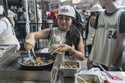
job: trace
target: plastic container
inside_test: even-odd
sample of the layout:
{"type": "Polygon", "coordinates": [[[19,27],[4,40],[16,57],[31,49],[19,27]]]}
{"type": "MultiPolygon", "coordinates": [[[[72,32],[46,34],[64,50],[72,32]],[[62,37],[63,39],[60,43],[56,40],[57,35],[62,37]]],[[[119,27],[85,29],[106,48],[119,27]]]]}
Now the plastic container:
{"type": "Polygon", "coordinates": [[[76,83],[101,83],[99,80],[98,76],[94,75],[78,75],[77,77],[76,75],[75,82],[76,83]]]}
{"type": "Polygon", "coordinates": [[[93,68],[89,70],[82,70],[79,72],[75,74],[75,83],[81,83],[81,82],[84,83],[104,83],[103,74],[102,76],[102,71],[101,71],[97,68],[93,68]],[[84,82],[82,82],[82,81],[83,81],[84,82]]]}

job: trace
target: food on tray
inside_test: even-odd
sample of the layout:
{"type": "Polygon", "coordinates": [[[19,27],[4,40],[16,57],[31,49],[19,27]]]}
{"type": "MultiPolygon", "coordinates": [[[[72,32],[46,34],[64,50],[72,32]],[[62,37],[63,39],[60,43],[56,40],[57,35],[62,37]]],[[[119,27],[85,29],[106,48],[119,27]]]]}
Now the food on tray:
{"type": "Polygon", "coordinates": [[[80,63],[76,62],[65,61],[63,65],[65,69],[66,68],[79,68],[79,64],[80,63]]]}
{"type": "Polygon", "coordinates": [[[51,63],[53,63],[55,61],[52,59],[47,60],[43,57],[37,57],[35,63],[34,63],[29,59],[25,59],[24,58],[23,65],[30,66],[40,66],[45,65],[51,63]]]}
{"type": "Polygon", "coordinates": [[[36,64],[38,64],[39,65],[44,63],[44,61],[42,60],[45,60],[40,57],[37,57],[36,60],[36,64]]]}

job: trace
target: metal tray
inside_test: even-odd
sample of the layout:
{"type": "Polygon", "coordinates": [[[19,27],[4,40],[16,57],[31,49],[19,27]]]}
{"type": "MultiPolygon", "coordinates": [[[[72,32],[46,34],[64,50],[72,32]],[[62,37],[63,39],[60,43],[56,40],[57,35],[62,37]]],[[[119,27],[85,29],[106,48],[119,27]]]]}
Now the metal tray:
{"type": "Polygon", "coordinates": [[[70,76],[71,77],[75,75],[75,73],[77,73],[81,68],[80,61],[75,61],[69,60],[65,60],[63,63],[63,65],[62,63],[60,69],[62,70],[63,74],[65,77],[70,76]],[[78,66],[78,68],[69,67],[69,68],[64,66],[64,63],[67,62],[74,64],[77,64],[78,66]]]}

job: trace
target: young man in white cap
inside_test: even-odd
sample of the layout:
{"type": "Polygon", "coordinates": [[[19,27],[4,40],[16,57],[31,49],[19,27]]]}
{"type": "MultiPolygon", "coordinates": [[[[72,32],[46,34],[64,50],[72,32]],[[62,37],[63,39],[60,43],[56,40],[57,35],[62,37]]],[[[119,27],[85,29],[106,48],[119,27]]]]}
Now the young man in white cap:
{"type": "Polygon", "coordinates": [[[50,28],[42,30],[43,31],[31,33],[27,36],[26,41],[26,45],[25,45],[27,50],[28,50],[32,49],[35,45],[36,40],[41,39],[48,39],[49,41],[49,46],[50,48],[54,46],[56,43],[56,48],[60,48],[61,46],[61,51],[60,49],[57,51],[69,52],[67,53],[75,58],[82,60],[84,59],[84,45],[82,37],[79,31],[76,27],[74,27],[72,23],[73,19],[75,19],[76,15],[75,16],[75,11],[73,7],[68,5],[64,5],[66,6],[61,6],[59,9],[59,13],[57,18],[57,22],[58,26],[57,28],[50,29],[50,28]]]}
{"type": "Polygon", "coordinates": [[[9,20],[8,21],[7,17],[4,16],[4,10],[3,5],[0,5],[0,44],[5,44],[12,45],[10,44],[15,45],[17,45],[17,49],[18,51],[20,47],[19,42],[16,37],[14,30],[14,29],[11,24],[9,20]]]}
{"type": "Polygon", "coordinates": [[[94,43],[89,60],[95,63],[95,64],[103,66],[105,69],[110,70],[114,70],[114,68],[118,68],[119,65],[120,67],[120,62],[123,48],[123,41],[125,37],[125,22],[124,24],[125,20],[125,12],[121,10],[118,9],[115,4],[114,4],[116,0],[100,0],[100,2],[103,8],[105,8],[105,11],[100,13],[98,20],[98,22],[97,29],[95,34],[94,43]]]}

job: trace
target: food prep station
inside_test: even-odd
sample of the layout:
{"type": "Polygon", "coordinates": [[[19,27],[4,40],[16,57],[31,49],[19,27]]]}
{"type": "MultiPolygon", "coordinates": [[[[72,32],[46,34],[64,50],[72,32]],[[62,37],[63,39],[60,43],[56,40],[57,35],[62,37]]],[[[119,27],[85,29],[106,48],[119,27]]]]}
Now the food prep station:
{"type": "MultiPolygon", "coordinates": [[[[27,53],[23,52],[17,52],[15,51],[16,47],[15,45],[0,45],[0,83],[84,83],[83,81],[86,79],[99,81],[95,83],[102,83],[99,80],[103,81],[103,79],[96,80],[101,77],[95,78],[97,75],[96,71],[94,75],[91,78],[92,72],[87,71],[83,66],[86,64],[82,64],[80,61],[68,60],[67,58],[63,57],[60,55],[58,55],[55,59],[53,64],[46,64],[48,65],[43,64],[39,66],[28,66],[19,64],[18,60],[20,60],[20,57],[26,56],[24,55],[27,53]],[[59,71],[57,77],[57,82],[52,82],[52,70],[55,64],[61,65],[60,66],[59,71]],[[61,63],[61,57],[63,60],[63,62],[62,64],[58,64],[60,60],[61,63]],[[90,73],[90,77],[86,77],[89,75],[90,73]],[[80,73],[83,72],[85,73],[80,73]],[[86,73],[89,72],[88,74],[86,73]],[[58,57],[60,58],[57,58],[58,57]]],[[[114,76],[116,76],[119,74],[122,77],[118,76],[123,79],[124,79],[124,72],[111,72],[113,73],[113,76],[115,73],[118,74],[114,76]]],[[[43,57],[49,56],[46,58],[53,55],[43,54],[41,55],[46,55],[43,57]]],[[[57,67],[56,65],[55,67],[57,67]]],[[[122,82],[124,83],[124,81],[122,82]]]]}
{"type": "MultiPolygon", "coordinates": [[[[5,45],[0,45],[0,52],[1,54],[0,55],[3,56],[1,55],[5,56],[0,58],[1,65],[0,63],[0,82],[4,80],[7,83],[8,80],[9,82],[10,83],[11,83],[12,80],[12,83],[15,83],[13,82],[18,83],[18,82],[21,83],[26,81],[30,82],[28,81],[35,83],[51,83],[51,69],[37,69],[39,70],[35,69],[36,70],[32,69],[22,69],[20,64],[17,62],[18,58],[22,55],[19,55],[22,53],[18,52],[15,52],[15,46],[5,45]]],[[[60,76],[65,78],[59,80],[63,81],[61,80],[63,80],[64,83],[73,83],[74,81],[74,74],[73,76],[74,71],[71,71],[70,75],[69,73],[65,74],[65,76],[60,76]]],[[[65,67],[64,70],[63,69],[61,70],[65,71],[65,67]]],[[[4,81],[3,83],[5,83],[4,81]]]]}

